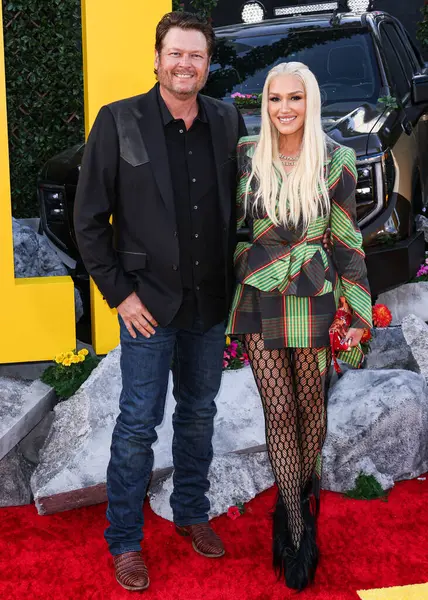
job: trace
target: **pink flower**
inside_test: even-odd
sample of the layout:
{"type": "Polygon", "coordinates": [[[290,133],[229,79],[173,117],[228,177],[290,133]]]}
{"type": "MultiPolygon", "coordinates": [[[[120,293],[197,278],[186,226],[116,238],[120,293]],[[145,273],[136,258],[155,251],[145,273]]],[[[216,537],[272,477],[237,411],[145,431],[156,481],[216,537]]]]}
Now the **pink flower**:
{"type": "Polygon", "coordinates": [[[227,512],[227,516],[233,520],[235,520],[241,516],[241,514],[239,508],[236,506],[230,506],[227,512]]]}
{"type": "Polygon", "coordinates": [[[426,275],[428,275],[428,264],[423,264],[419,269],[416,275],[416,277],[420,277],[426,275]]]}
{"type": "Polygon", "coordinates": [[[227,360],[223,360],[223,369],[227,368],[229,364],[227,360]]]}

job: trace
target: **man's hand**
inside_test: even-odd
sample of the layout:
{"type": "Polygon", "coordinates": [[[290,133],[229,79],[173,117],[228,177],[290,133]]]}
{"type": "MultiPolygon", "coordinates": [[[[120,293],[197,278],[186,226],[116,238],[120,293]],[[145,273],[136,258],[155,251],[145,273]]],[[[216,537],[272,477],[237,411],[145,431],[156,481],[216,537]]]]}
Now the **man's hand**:
{"type": "Polygon", "coordinates": [[[332,249],[331,232],[330,228],[327,228],[324,233],[322,241],[322,244],[325,250],[330,254],[331,254],[332,249]]]}
{"type": "Polygon", "coordinates": [[[140,300],[136,293],[132,292],[116,309],[122,318],[129,333],[135,339],[137,335],[134,328],[138,330],[142,335],[147,338],[156,333],[154,329],[158,324],[154,318],[140,300]]]}
{"type": "Polygon", "coordinates": [[[355,347],[359,344],[363,335],[364,331],[364,329],[360,328],[350,328],[347,333],[346,338],[345,338],[347,343],[350,348],[355,347]]]}

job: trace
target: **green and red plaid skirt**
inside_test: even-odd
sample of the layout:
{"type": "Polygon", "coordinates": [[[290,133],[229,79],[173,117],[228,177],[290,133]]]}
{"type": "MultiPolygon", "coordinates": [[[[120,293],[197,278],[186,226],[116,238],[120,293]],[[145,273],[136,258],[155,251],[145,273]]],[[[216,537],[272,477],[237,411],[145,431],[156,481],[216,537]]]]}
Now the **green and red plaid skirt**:
{"type": "MultiPolygon", "coordinates": [[[[292,295],[285,295],[276,290],[266,292],[252,286],[244,284],[238,284],[235,293],[227,328],[227,334],[239,336],[248,333],[259,333],[263,335],[265,349],[292,348],[299,348],[308,347],[322,349],[330,348],[329,328],[333,321],[339,297],[341,293],[340,284],[336,281],[333,292],[313,297],[300,297],[292,295]]],[[[355,367],[359,367],[363,356],[360,348],[354,348],[350,351],[338,353],[340,359],[355,367]]],[[[325,359],[322,352],[319,356],[321,373],[325,359]]]]}

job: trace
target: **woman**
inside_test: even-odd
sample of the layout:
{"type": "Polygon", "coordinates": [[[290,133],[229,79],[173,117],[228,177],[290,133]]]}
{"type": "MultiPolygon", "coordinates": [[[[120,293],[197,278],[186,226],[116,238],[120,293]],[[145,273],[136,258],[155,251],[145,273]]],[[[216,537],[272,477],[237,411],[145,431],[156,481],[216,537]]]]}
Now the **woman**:
{"type": "Polygon", "coordinates": [[[324,383],[331,359],[328,330],[333,320],[339,297],[343,295],[353,310],[353,322],[346,336],[350,351],[341,353],[341,357],[357,367],[360,359],[359,344],[364,328],[371,327],[371,299],[366,274],[361,234],[357,226],[355,198],[356,169],[354,152],[326,137],[322,131],[320,91],[314,75],[303,63],[292,62],[279,64],[268,73],[262,96],[262,116],[260,136],[242,138],[238,146],[239,180],[237,201],[238,229],[246,219],[250,229],[250,242],[239,242],[235,254],[235,266],[238,282],[228,326],[228,334],[242,334],[264,408],[268,451],[279,492],[273,520],[273,563],[279,577],[282,573],[289,587],[300,590],[313,580],[318,558],[315,536],[315,519],[318,509],[321,451],[326,433],[326,420],[324,383]],[[331,229],[333,252],[331,257],[322,247],[323,233],[329,225],[331,229]]]}

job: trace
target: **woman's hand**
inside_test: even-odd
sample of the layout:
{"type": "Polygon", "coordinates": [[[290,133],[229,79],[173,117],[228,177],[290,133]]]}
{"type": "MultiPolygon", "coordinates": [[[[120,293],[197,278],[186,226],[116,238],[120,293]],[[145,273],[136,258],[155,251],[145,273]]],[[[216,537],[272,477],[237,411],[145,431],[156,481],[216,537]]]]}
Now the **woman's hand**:
{"type": "Polygon", "coordinates": [[[350,328],[347,333],[345,339],[349,347],[349,348],[356,347],[360,342],[364,332],[364,329],[360,328],[350,328]]]}

